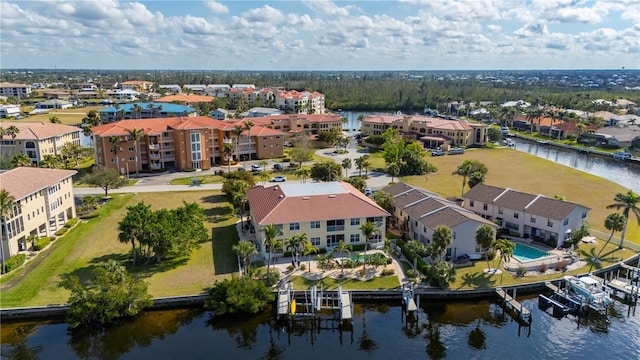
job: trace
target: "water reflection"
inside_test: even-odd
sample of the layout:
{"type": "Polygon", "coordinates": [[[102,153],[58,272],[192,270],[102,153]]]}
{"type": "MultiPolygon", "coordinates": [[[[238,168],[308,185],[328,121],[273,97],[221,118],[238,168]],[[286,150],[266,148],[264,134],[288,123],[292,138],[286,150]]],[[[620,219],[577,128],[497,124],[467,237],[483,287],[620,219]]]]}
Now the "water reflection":
{"type": "Polygon", "coordinates": [[[521,139],[512,139],[515,144],[515,149],[521,151],[529,153],[545,159],[577,169],[612,181],[632,190],[637,193],[640,192],[640,167],[621,160],[604,158],[587,153],[544,145],[521,139]]]}

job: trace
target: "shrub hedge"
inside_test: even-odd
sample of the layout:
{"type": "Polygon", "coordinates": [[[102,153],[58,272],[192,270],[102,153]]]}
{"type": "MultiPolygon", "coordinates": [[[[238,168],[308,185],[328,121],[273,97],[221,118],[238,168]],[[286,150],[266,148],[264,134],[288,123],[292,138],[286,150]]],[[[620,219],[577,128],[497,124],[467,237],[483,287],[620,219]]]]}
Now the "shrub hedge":
{"type": "Polygon", "coordinates": [[[26,260],[26,255],[24,254],[18,254],[5,261],[5,266],[6,272],[9,272],[18,268],[23,265],[26,260]]]}
{"type": "Polygon", "coordinates": [[[55,232],[55,235],[58,236],[64,235],[69,229],[66,227],[62,227],[64,228],[61,228],[55,232]]]}
{"type": "Polygon", "coordinates": [[[69,220],[68,220],[64,226],[66,228],[71,228],[77,224],[79,220],[78,218],[73,218],[69,220]]]}
{"type": "Polygon", "coordinates": [[[49,237],[41,237],[34,243],[33,248],[34,251],[39,251],[43,249],[51,242],[51,238],[49,237]]]}

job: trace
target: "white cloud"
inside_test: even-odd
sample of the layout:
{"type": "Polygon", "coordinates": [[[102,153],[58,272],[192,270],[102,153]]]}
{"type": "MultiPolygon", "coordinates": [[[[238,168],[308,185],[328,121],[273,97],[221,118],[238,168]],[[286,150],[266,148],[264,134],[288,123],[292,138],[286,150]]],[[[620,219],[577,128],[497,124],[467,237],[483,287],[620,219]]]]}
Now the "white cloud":
{"type": "Polygon", "coordinates": [[[326,0],[305,0],[301,2],[310,9],[317,13],[324,15],[333,16],[349,16],[349,11],[347,7],[338,7],[334,2],[326,0]]]}
{"type": "Polygon", "coordinates": [[[216,14],[224,14],[229,13],[229,11],[228,7],[223,4],[220,3],[212,0],[205,0],[204,3],[205,7],[206,7],[211,11],[216,14]]]}

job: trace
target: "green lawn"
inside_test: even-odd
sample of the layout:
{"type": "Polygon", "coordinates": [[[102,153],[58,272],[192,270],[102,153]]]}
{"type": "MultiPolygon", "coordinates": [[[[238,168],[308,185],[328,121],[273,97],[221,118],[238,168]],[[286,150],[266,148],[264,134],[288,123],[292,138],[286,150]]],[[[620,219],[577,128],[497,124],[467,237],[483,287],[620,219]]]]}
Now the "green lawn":
{"type": "Polygon", "coordinates": [[[237,269],[236,258],[231,249],[231,245],[238,241],[237,235],[232,229],[236,220],[231,207],[219,191],[173,193],[147,193],[114,195],[112,200],[100,209],[100,217],[79,224],[65,235],[54,242],[51,247],[21,269],[1,277],[2,295],[0,302],[2,308],[66,303],[69,293],[60,286],[60,281],[69,274],[78,275],[81,279],[86,278],[94,266],[111,258],[127,263],[130,245],[117,242],[117,222],[126,214],[126,206],[130,206],[140,201],[150,204],[156,209],[162,207],[173,208],[181,205],[183,200],[188,202],[196,201],[204,208],[207,219],[205,226],[212,232],[213,240],[205,242],[187,258],[169,259],[158,265],[141,265],[128,268],[132,273],[145,279],[149,286],[150,293],[155,297],[201,293],[210,287],[216,279],[221,279],[229,276],[237,269]]]}
{"type": "Polygon", "coordinates": [[[348,290],[374,290],[381,289],[385,290],[392,289],[396,289],[400,287],[400,283],[396,275],[389,275],[391,276],[377,277],[366,281],[350,278],[344,278],[341,280],[327,277],[319,280],[309,280],[300,276],[291,276],[290,280],[296,290],[305,290],[314,285],[320,286],[326,290],[336,290],[341,284],[343,289],[348,290]]]}
{"type": "Polygon", "coordinates": [[[197,178],[200,184],[220,183],[225,179],[221,176],[217,175],[202,175],[196,176],[187,177],[172,179],[170,182],[171,185],[192,185],[192,178],[197,178]]]}
{"type": "MultiPolygon", "coordinates": [[[[50,122],[49,117],[56,116],[63,124],[70,125],[75,125],[81,123],[83,118],[87,116],[85,115],[91,110],[99,111],[105,108],[105,106],[88,106],[86,107],[78,108],[60,109],[52,110],[46,114],[32,115],[20,121],[39,122],[50,122]]],[[[34,109],[31,107],[23,107],[22,111],[30,111],[34,109]]]]}

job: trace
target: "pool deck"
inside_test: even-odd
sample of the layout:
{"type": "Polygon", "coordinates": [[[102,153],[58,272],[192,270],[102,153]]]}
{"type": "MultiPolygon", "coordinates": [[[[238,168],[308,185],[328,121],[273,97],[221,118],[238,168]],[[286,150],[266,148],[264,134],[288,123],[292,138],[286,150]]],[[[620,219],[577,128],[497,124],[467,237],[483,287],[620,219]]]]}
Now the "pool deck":
{"type": "Polygon", "coordinates": [[[540,258],[527,261],[521,261],[513,257],[504,265],[506,270],[516,272],[520,267],[524,267],[528,271],[539,271],[542,267],[546,267],[546,269],[560,269],[570,265],[580,259],[574,251],[567,249],[553,249],[546,247],[542,244],[534,243],[533,240],[527,239],[512,238],[510,240],[548,253],[550,255],[540,258]]]}

